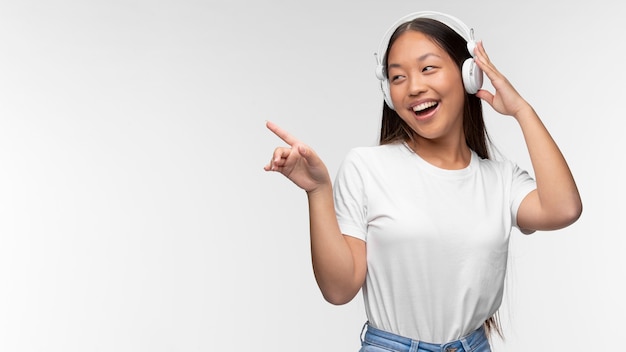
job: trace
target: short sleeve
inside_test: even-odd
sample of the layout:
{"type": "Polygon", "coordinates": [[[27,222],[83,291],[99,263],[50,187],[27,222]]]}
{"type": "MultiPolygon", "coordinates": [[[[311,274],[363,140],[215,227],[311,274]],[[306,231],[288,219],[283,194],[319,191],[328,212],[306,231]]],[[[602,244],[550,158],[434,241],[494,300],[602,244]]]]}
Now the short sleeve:
{"type": "Polygon", "coordinates": [[[513,226],[519,229],[517,225],[517,213],[520,206],[525,197],[532,191],[536,189],[536,182],[529,174],[526,170],[522,169],[517,165],[513,163],[512,168],[511,197],[511,214],[513,221],[513,226]]]}
{"type": "Polygon", "coordinates": [[[343,161],[338,170],[333,189],[334,193],[335,209],[338,222],[340,229],[343,234],[358,238],[365,241],[367,232],[367,212],[364,175],[364,164],[358,154],[355,150],[351,150],[343,161]]]}

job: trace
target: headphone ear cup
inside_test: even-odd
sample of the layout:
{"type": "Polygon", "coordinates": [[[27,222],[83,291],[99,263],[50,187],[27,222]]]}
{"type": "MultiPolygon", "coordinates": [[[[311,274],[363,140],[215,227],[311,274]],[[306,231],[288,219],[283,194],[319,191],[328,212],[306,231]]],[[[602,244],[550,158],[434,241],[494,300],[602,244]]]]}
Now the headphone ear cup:
{"type": "Polygon", "coordinates": [[[385,102],[392,110],[395,110],[395,107],[393,105],[392,100],[391,102],[390,87],[389,82],[387,78],[385,78],[381,80],[381,90],[382,90],[385,102]]]}
{"type": "Polygon", "coordinates": [[[395,110],[391,101],[390,92],[389,82],[385,74],[383,65],[379,64],[376,68],[375,73],[377,78],[380,80],[381,88],[385,102],[392,110],[395,110]]]}
{"type": "Polygon", "coordinates": [[[483,73],[482,71],[475,62],[473,58],[469,58],[462,64],[462,72],[463,82],[467,93],[471,94],[475,94],[482,87],[483,81],[483,73]]]}
{"type": "Polygon", "coordinates": [[[383,80],[385,79],[384,69],[383,65],[380,64],[376,66],[375,74],[378,79],[382,81],[383,80]]]}
{"type": "Polygon", "coordinates": [[[475,41],[471,40],[467,42],[467,47],[469,54],[473,57],[475,56],[474,52],[476,47],[476,45],[475,41]]]}

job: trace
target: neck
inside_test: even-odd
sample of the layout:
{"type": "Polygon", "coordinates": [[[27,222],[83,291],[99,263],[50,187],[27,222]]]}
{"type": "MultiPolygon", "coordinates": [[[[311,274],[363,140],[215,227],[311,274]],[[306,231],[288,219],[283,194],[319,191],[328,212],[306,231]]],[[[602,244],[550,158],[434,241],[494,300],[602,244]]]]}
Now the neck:
{"type": "Polygon", "coordinates": [[[462,169],[468,166],[471,160],[471,149],[466,145],[464,135],[463,138],[452,142],[447,142],[417,138],[411,141],[407,141],[407,145],[417,154],[423,159],[429,163],[439,168],[453,170],[458,169],[462,169]]]}

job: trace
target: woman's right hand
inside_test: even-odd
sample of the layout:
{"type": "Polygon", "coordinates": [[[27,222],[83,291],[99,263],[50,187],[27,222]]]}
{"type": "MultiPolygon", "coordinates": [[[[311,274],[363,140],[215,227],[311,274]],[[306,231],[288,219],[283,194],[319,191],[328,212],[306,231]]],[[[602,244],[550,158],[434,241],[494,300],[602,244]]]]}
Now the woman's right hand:
{"type": "Polygon", "coordinates": [[[314,192],[322,187],[331,186],[330,178],[326,166],[315,152],[309,147],[295,138],[275,124],[268,121],[266,127],[290,146],[288,147],[279,147],[275,149],[271,161],[263,168],[267,171],[272,171],[279,172],[308,193],[314,192]]]}

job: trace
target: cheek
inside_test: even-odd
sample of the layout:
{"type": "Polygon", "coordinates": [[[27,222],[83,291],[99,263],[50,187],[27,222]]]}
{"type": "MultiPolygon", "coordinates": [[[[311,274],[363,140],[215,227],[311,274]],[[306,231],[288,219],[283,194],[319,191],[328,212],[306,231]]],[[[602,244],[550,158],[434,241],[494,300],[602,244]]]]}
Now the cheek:
{"type": "Polygon", "coordinates": [[[396,105],[396,101],[400,99],[401,99],[404,94],[401,85],[392,85],[390,84],[389,88],[389,92],[391,97],[392,103],[393,101],[395,106],[396,105]]]}
{"type": "Polygon", "coordinates": [[[453,73],[450,73],[449,81],[454,83],[453,85],[460,94],[464,95],[465,93],[465,89],[462,77],[460,70],[458,70],[453,73]]]}
{"type": "Polygon", "coordinates": [[[450,105],[459,105],[462,110],[466,93],[460,74],[456,75],[452,73],[444,77],[439,81],[437,85],[432,87],[441,97],[446,99],[450,105]]]}
{"type": "Polygon", "coordinates": [[[461,90],[464,91],[464,87],[462,79],[461,72],[457,70],[449,70],[442,75],[438,81],[438,86],[440,90],[448,91],[446,92],[451,93],[457,93],[461,90]]]}
{"type": "Polygon", "coordinates": [[[407,97],[410,93],[408,84],[404,83],[399,83],[401,84],[390,85],[389,90],[391,100],[396,108],[403,106],[407,97]]]}

